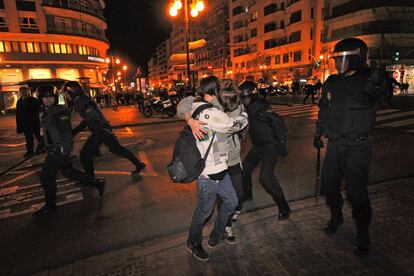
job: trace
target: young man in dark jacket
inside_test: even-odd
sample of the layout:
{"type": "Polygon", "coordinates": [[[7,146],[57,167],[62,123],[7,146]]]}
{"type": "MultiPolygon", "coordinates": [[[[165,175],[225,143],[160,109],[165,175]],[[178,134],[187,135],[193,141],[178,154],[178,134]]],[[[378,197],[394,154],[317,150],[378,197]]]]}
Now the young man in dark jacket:
{"type": "Polygon", "coordinates": [[[34,139],[35,137],[39,144],[41,140],[40,129],[39,112],[41,108],[39,101],[35,98],[29,95],[29,89],[23,85],[19,90],[20,94],[20,98],[17,102],[16,109],[16,119],[17,133],[19,134],[24,133],[26,142],[26,152],[23,157],[28,157],[34,154],[34,139]]]}

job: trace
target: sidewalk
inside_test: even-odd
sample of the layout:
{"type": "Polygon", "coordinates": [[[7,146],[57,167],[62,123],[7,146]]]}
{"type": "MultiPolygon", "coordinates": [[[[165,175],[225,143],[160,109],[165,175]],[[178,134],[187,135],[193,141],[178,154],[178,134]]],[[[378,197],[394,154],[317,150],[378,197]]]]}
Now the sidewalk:
{"type": "MultiPolygon", "coordinates": [[[[321,198],[317,204],[314,199],[301,200],[291,204],[293,211],[290,220],[279,222],[274,207],[244,214],[240,218],[234,225],[237,241],[237,245],[229,245],[223,242],[213,249],[208,249],[206,243],[208,232],[211,228],[211,223],[206,226],[204,245],[212,257],[206,264],[196,260],[186,251],[187,232],[173,236],[77,261],[64,267],[41,272],[36,275],[174,275],[342,275],[414,275],[414,231],[413,218],[414,208],[412,202],[414,195],[413,179],[407,179],[369,186],[374,216],[371,234],[372,246],[371,255],[362,259],[354,256],[352,251],[355,228],[349,207],[344,206],[345,223],[335,235],[328,236],[323,233],[322,229],[328,218],[328,210],[321,198]]],[[[181,222],[189,225],[189,220],[181,222]]]]}

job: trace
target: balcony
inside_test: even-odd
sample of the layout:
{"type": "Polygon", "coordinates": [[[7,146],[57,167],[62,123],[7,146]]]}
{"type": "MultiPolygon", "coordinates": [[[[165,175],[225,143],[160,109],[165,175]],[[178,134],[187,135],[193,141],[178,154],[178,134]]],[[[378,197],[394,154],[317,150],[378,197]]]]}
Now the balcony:
{"type": "Polygon", "coordinates": [[[43,0],[42,6],[48,7],[52,7],[66,9],[80,12],[91,15],[97,17],[106,22],[106,20],[103,14],[103,12],[101,8],[94,8],[87,5],[82,5],[74,3],[76,1],[60,0],[43,0]]]}
{"type": "Polygon", "coordinates": [[[47,33],[52,34],[61,34],[78,36],[90,38],[95,39],[106,42],[108,42],[107,38],[105,37],[104,32],[100,33],[86,32],[80,29],[74,28],[60,28],[55,26],[49,25],[47,27],[47,33]]]}
{"type": "Polygon", "coordinates": [[[324,19],[327,20],[339,17],[348,14],[357,12],[363,10],[367,9],[371,9],[381,7],[414,7],[414,1],[410,0],[401,0],[397,1],[393,0],[363,0],[365,1],[358,0],[354,0],[334,7],[333,6],[331,14],[329,14],[329,11],[326,11],[324,19]]]}

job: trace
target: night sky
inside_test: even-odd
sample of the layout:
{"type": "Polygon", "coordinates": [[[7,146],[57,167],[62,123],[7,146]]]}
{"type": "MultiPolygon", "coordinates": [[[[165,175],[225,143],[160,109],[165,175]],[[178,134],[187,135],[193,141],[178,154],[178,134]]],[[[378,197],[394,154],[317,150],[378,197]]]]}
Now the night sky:
{"type": "Polygon", "coordinates": [[[168,37],[171,26],[166,11],[169,0],[106,0],[105,16],[107,20],[108,27],[106,35],[110,42],[111,46],[109,50],[111,54],[115,54],[128,60],[132,64],[145,66],[154,51],[156,46],[164,39],[168,37]]]}

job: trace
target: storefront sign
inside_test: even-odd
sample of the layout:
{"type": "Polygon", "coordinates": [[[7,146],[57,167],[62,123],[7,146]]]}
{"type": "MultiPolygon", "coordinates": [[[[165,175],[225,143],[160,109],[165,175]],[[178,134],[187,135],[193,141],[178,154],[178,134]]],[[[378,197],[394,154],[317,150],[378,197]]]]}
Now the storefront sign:
{"type": "Polygon", "coordinates": [[[99,62],[104,63],[105,61],[103,58],[91,56],[88,56],[88,61],[97,62],[99,62]]]}

